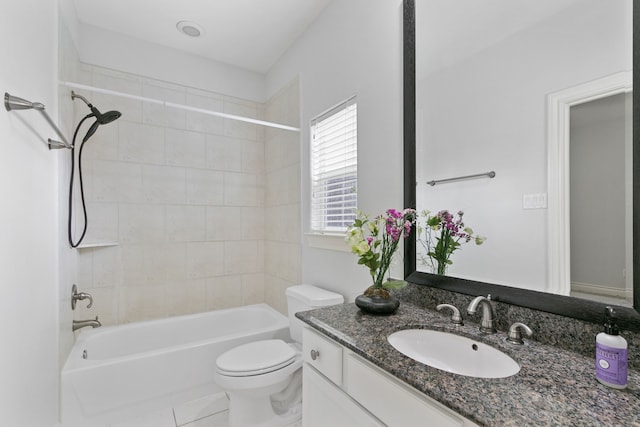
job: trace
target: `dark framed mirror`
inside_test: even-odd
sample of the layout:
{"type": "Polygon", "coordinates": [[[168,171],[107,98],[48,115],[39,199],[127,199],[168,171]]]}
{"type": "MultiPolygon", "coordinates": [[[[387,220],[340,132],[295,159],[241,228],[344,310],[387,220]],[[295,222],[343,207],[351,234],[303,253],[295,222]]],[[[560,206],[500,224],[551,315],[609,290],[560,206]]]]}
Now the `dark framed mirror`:
{"type": "MultiPolygon", "coordinates": [[[[434,287],[473,296],[491,294],[494,300],[506,303],[600,324],[603,318],[604,307],[613,304],[516,287],[504,282],[497,284],[492,282],[438,275],[419,271],[417,260],[418,253],[415,235],[405,242],[404,269],[405,280],[420,285],[434,287]]],[[[416,45],[416,13],[414,0],[404,0],[404,32],[403,36],[404,96],[404,206],[417,208],[417,174],[416,119],[416,51],[421,47],[416,45]]],[[[637,245],[640,240],[640,153],[640,132],[633,132],[632,141],[633,160],[632,165],[633,176],[632,181],[633,192],[632,239],[634,248],[632,257],[633,275],[633,307],[615,306],[623,329],[640,331],[640,254],[637,245]]],[[[637,0],[633,0],[633,70],[639,70],[640,62],[638,51],[640,38],[640,7],[637,0]]],[[[640,129],[640,94],[633,90],[632,95],[632,121],[633,129],[640,129]]],[[[640,88],[640,72],[635,71],[632,76],[633,86],[640,88]]]]}

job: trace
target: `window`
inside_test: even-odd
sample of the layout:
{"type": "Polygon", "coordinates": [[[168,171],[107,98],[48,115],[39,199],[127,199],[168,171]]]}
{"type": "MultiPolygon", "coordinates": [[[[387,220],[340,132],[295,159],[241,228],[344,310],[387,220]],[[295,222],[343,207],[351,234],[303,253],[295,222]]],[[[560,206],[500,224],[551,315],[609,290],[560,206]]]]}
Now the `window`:
{"type": "Polygon", "coordinates": [[[343,232],[355,220],[355,210],[357,206],[357,105],[355,96],[315,118],[311,122],[311,233],[330,233],[343,232]]]}

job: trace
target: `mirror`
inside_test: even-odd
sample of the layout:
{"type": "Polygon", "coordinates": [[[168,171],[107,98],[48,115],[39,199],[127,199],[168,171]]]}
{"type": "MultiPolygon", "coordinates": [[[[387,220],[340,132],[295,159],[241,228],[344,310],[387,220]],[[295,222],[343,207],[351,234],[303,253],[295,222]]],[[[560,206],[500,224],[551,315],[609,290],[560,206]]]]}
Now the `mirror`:
{"type": "MultiPolygon", "coordinates": [[[[619,69],[607,68],[614,60],[604,61],[586,53],[577,52],[570,42],[576,38],[564,21],[579,12],[578,21],[604,25],[603,10],[587,10],[583,5],[608,8],[610,4],[591,0],[571,0],[551,2],[516,1],[515,13],[499,8],[500,0],[466,1],[434,0],[426,3],[439,6],[436,20],[444,25],[431,24],[437,32],[428,38],[433,46],[422,47],[416,35],[423,24],[416,12],[413,0],[405,0],[404,67],[405,205],[435,211],[445,208],[465,211],[465,223],[487,238],[486,245],[465,247],[454,255],[452,272],[444,276],[432,274],[417,261],[422,254],[414,241],[407,243],[405,249],[405,276],[409,281],[475,295],[490,293],[505,302],[591,321],[601,319],[604,303],[571,297],[565,292],[550,293],[548,264],[561,260],[560,254],[548,250],[548,209],[542,209],[547,202],[550,209],[558,198],[548,190],[547,128],[549,105],[554,96],[580,84],[618,73],[619,69]],[[553,61],[546,59],[547,68],[528,80],[518,73],[533,67],[533,53],[525,51],[525,47],[546,51],[540,44],[542,29],[531,25],[540,23],[557,38],[553,61]],[[561,79],[534,95],[528,94],[550,79],[551,69],[559,69],[577,58],[586,58],[598,69],[589,73],[584,65],[577,82],[575,70],[559,72],[561,79]],[[495,171],[496,176],[442,184],[437,198],[427,181],[495,171]],[[515,59],[499,59],[496,45],[516,55],[515,59]],[[493,98],[505,82],[510,86],[501,100],[493,98]],[[486,27],[480,19],[483,14],[498,19],[486,27]],[[535,3],[553,4],[554,10],[536,10],[535,3]],[[420,57],[424,49],[436,53],[433,60],[420,57]],[[498,30],[496,22],[509,22],[509,28],[498,30]],[[435,143],[437,148],[422,146],[420,139],[435,143]],[[528,104],[530,96],[538,97],[535,109],[528,104]],[[475,272],[462,266],[474,264],[482,268],[475,272]],[[434,46],[441,43],[447,47],[437,53],[434,46]],[[444,13],[454,13],[455,19],[447,21],[444,13]],[[520,117],[509,115],[513,111],[526,112],[520,117]],[[494,55],[488,60],[481,59],[481,54],[494,55]],[[429,74],[427,82],[417,72],[429,74]],[[424,206],[424,199],[438,206],[424,206]],[[442,64],[448,65],[446,72],[441,72],[442,64]],[[506,228],[506,238],[498,235],[506,228]],[[514,219],[515,211],[523,218],[514,219]],[[455,8],[464,3],[465,9],[455,8]],[[480,209],[484,204],[491,209],[480,209]]],[[[640,324],[635,310],[619,307],[631,324],[640,324]]],[[[638,269],[634,267],[633,288],[638,286],[638,269]]],[[[633,151],[638,150],[638,135],[633,135],[633,151]]],[[[635,307],[639,308],[639,291],[634,293],[635,307]]],[[[638,255],[635,250],[631,264],[637,267],[638,255]]],[[[633,108],[634,124],[638,121],[638,108],[633,108]]],[[[633,49],[629,39],[624,45],[628,53],[633,49]]],[[[597,35],[590,44],[605,43],[597,35]]],[[[631,68],[629,59],[622,59],[623,67],[631,68]]],[[[632,241],[637,241],[638,231],[634,226],[632,241]]],[[[633,170],[638,171],[637,154],[633,162],[633,170]]],[[[633,191],[633,204],[637,205],[637,191],[633,191]]],[[[638,40],[636,24],[633,39],[638,40]]],[[[633,93],[633,101],[637,106],[637,95],[633,93]]],[[[638,173],[633,173],[634,182],[638,180],[638,173]]]]}

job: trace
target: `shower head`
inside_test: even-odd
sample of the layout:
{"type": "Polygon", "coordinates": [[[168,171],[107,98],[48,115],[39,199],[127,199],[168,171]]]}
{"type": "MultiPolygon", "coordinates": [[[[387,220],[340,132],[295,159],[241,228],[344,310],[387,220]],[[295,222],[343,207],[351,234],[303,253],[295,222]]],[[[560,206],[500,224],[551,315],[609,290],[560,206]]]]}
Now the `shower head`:
{"type": "MultiPolygon", "coordinates": [[[[107,124],[113,122],[121,116],[121,113],[117,111],[109,111],[103,114],[95,107],[85,98],[83,96],[79,95],[72,91],[72,99],[78,98],[82,100],[90,109],[98,124],[101,125],[107,124]]],[[[95,128],[91,133],[95,132],[95,128]]]]}
{"type": "Polygon", "coordinates": [[[93,114],[96,118],[96,120],[100,125],[104,125],[113,122],[121,116],[121,112],[115,110],[109,111],[103,114],[99,112],[96,107],[91,106],[91,110],[93,114]]]}

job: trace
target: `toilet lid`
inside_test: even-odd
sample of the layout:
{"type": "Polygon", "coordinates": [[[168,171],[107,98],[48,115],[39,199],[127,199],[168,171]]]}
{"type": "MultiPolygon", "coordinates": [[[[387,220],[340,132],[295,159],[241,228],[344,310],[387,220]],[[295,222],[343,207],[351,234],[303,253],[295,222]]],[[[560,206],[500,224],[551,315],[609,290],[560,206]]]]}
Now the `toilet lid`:
{"type": "Polygon", "coordinates": [[[296,352],[293,347],[282,340],[277,339],[259,341],[241,345],[230,350],[224,353],[217,358],[216,363],[218,372],[224,375],[231,376],[247,376],[263,374],[274,371],[290,364],[295,360],[296,352]]]}

